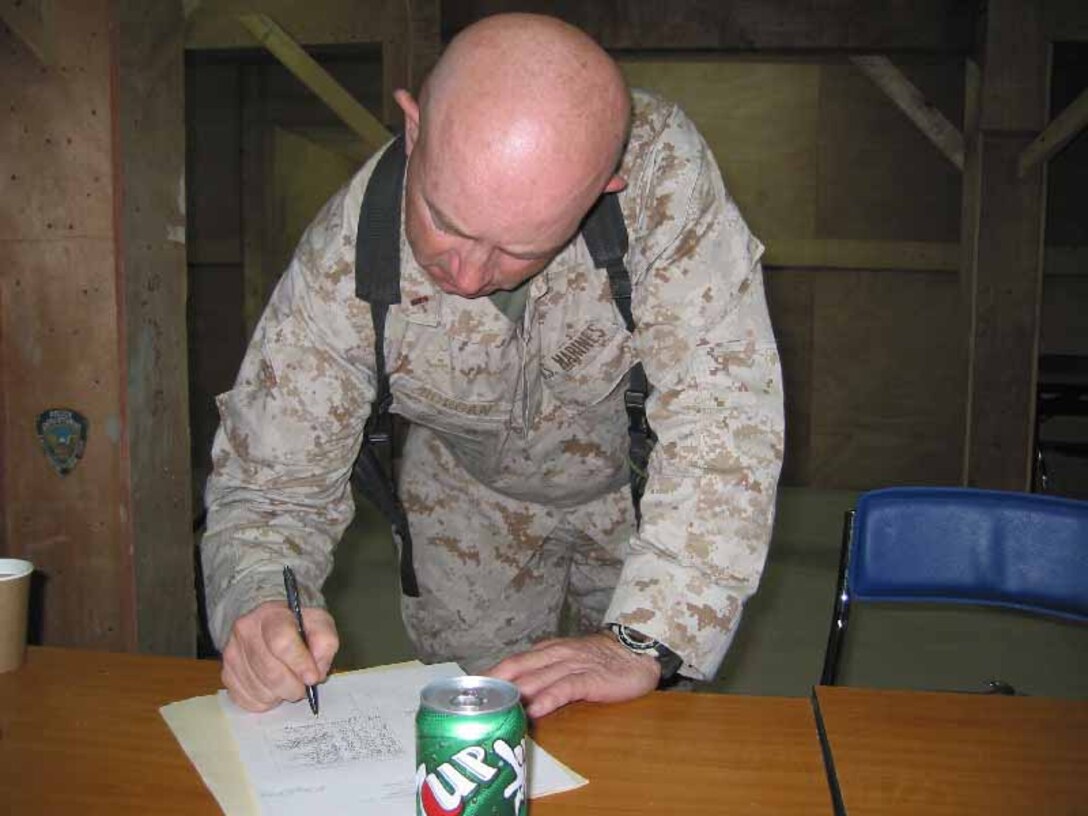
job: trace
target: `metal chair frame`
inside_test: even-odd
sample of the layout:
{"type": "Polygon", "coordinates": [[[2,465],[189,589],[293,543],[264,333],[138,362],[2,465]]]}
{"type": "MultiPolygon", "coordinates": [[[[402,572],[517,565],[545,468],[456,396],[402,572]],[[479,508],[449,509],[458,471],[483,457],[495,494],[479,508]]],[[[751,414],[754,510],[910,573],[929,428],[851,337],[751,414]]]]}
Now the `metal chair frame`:
{"type": "Polygon", "coordinates": [[[836,681],[841,651],[848,623],[852,599],[847,589],[847,578],[853,533],[853,528],[856,511],[852,509],[844,513],[844,519],[834,607],[825,652],[824,662],[820,681],[821,685],[834,685],[836,681]]]}

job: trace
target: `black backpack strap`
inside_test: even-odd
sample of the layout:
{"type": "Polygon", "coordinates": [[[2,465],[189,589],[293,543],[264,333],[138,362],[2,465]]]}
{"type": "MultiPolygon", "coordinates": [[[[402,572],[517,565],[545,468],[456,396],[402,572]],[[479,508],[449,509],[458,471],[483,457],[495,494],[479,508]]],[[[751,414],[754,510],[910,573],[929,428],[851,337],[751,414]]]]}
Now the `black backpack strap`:
{"type": "MultiPolygon", "coordinates": [[[[608,275],[612,296],[629,332],[634,332],[635,326],[631,305],[632,287],[629,273],[623,261],[628,247],[628,236],[617,194],[610,193],[602,196],[583,222],[582,234],[596,267],[605,269],[608,275]]],[[[627,413],[630,442],[629,463],[631,489],[637,524],[641,523],[641,498],[645,488],[649,458],[657,439],[646,417],[645,405],[651,386],[640,361],[631,368],[629,386],[625,393],[625,406],[627,413]]]]}
{"type": "Polygon", "coordinates": [[[389,306],[400,302],[400,222],[404,172],[406,161],[403,136],[398,136],[378,161],[365,192],[358,222],[355,267],[356,295],[370,305],[375,335],[375,356],[376,394],[364,431],[362,446],[353,467],[352,477],[360,491],[382,514],[390,524],[400,553],[401,588],[405,595],[418,598],[419,590],[414,568],[411,537],[406,515],[397,493],[393,468],[394,424],[390,410],[392,399],[384,351],[385,322],[389,306]]]}

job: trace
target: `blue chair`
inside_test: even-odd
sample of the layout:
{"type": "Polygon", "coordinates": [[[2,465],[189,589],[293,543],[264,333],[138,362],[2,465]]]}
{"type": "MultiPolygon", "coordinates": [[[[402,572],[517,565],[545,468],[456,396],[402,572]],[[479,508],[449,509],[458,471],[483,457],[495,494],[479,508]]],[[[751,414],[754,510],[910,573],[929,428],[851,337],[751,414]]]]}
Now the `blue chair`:
{"type": "Polygon", "coordinates": [[[820,683],[834,686],[852,605],[861,602],[917,602],[995,606],[1088,623],[1088,502],[1033,494],[958,488],[906,488],[879,489],[861,495],[846,519],[834,608],[820,683]]]}

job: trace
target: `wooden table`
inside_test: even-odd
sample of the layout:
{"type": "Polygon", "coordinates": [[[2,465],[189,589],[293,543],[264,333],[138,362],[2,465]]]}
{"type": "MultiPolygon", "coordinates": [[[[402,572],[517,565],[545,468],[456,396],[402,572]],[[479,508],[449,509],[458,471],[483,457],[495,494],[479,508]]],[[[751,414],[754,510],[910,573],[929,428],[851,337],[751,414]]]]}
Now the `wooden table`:
{"type": "MultiPolygon", "coordinates": [[[[80,816],[136,814],[218,814],[217,805],[157,711],[163,704],[213,692],[220,686],[217,662],[44,648],[30,648],[26,665],[14,672],[0,675],[0,812],[7,814],[76,814],[80,816]]],[[[797,699],[658,693],[631,703],[611,706],[574,705],[540,721],[534,735],[550,752],[592,781],[585,788],[534,802],[532,816],[563,816],[567,814],[751,814],[830,813],[831,805],[809,702],[797,699]]]]}
{"type": "Polygon", "coordinates": [[[816,691],[845,808],[849,816],[912,814],[1035,814],[1045,816],[1088,813],[1088,701],[964,694],[884,691],[839,687],[819,687],[816,691]]]}
{"type": "Polygon", "coordinates": [[[7,814],[216,814],[219,809],[157,711],[162,704],[215,691],[219,687],[218,664],[205,661],[31,647],[24,667],[0,676],[0,812],[7,814]],[[11,810],[4,810],[3,797],[11,797],[11,810]]]}
{"type": "Polygon", "coordinates": [[[534,735],[548,751],[590,780],[589,786],[533,803],[532,816],[644,814],[745,814],[832,814],[831,802],[812,713],[807,700],[796,699],[677,693],[659,693],[622,705],[574,705],[541,720],[534,735]]]}

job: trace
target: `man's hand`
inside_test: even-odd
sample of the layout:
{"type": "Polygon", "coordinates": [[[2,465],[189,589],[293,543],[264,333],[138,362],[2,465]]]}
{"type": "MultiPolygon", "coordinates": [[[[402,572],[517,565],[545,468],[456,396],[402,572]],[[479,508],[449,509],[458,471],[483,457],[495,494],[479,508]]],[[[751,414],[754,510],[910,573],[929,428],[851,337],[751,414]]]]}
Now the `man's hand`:
{"type": "Polygon", "coordinates": [[[486,672],[490,676],[512,682],[518,686],[527,705],[527,714],[533,718],[541,717],[571,702],[582,700],[596,702],[618,702],[638,697],[656,689],[660,676],[660,666],[652,656],[633,654],[608,634],[601,633],[582,637],[546,640],[535,645],[528,651],[507,658],[486,672]]]}
{"type": "Polygon", "coordinates": [[[284,602],[265,602],[237,620],[223,653],[222,679],[232,700],[249,711],[266,711],[285,701],[298,701],[305,695],[305,685],[314,685],[325,679],[339,646],[338,634],[332,617],[323,609],[310,607],[302,609],[303,621],[309,645],[308,650],[299,635],[294,617],[284,602]]]}

